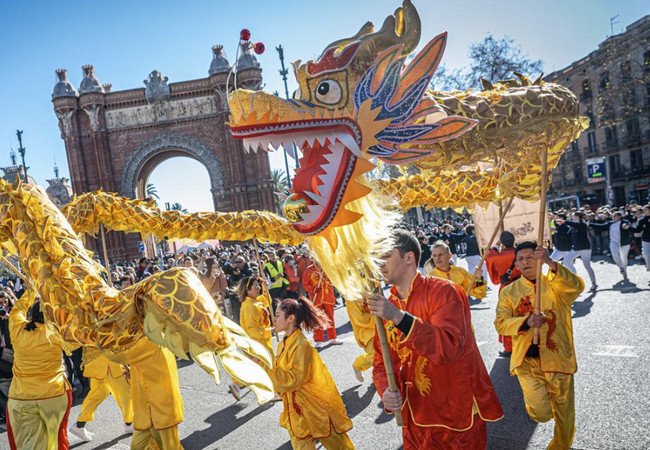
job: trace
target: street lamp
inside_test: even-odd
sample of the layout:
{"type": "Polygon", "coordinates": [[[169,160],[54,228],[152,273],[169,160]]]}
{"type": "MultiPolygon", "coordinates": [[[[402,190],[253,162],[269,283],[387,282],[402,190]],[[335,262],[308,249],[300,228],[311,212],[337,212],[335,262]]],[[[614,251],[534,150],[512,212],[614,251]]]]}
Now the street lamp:
{"type": "Polygon", "coordinates": [[[22,137],[23,131],[21,130],[17,130],[16,132],[19,144],[19,146],[18,151],[21,156],[25,182],[29,181],[28,180],[27,175],[27,167],[25,161],[25,156],[26,150],[23,146],[22,141],[22,137]]]}
{"type": "MultiPolygon", "coordinates": [[[[281,70],[278,71],[282,77],[284,83],[286,100],[290,99],[287,80],[288,71],[285,67],[284,62],[284,53],[283,49],[280,44],[276,49],[278,51],[281,64],[281,70]]],[[[290,179],[288,166],[287,153],[283,146],[284,151],[285,163],[287,175],[287,182],[291,188],[290,179]]],[[[298,168],[299,166],[297,150],[294,143],[291,143],[294,147],[295,167],[298,168]]]]}

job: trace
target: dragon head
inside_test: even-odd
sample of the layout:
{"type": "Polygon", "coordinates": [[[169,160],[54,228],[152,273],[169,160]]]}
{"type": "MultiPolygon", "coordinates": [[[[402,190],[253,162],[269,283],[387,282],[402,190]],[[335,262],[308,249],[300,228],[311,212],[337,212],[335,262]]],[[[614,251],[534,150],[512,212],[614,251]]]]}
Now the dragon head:
{"type": "Polygon", "coordinates": [[[302,153],[289,196],[284,205],[284,214],[299,233],[308,236],[323,236],[335,251],[338,239],[334,229],[355,223],[364,213],[357,204],[372,192],[363,175],[375,168],[378,161],[390,164],[405,164],[414,162],[429,155],[431,144],[454,138],[471,129],[476,121],[464,117],[448,116],[432,97],[425,92],[444,51],[447,33],[435,37],[406,65],[406,57],[417,46],[420,35],[420,19],[410,0],[406,0],[384,23],[379,31],[374,32],[372,23],[366,23],[355,36],[330,43],[316,60],[303,63],[296,61],[293,66],[299,88],[290,101],[262,91],[237,90],[229,96],[230,122],[233,137],[244,140],[244,148],[272,150],[282,146],[291,153],[295,146],[302,153]]]}

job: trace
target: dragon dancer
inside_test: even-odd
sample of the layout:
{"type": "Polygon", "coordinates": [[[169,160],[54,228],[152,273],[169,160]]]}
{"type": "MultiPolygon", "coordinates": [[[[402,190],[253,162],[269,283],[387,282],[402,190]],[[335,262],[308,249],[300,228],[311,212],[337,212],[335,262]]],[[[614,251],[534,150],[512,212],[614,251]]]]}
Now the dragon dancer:
{"type": "Polygon", "coordinates": [[[500,292],[497,306],[495,325],[500,335],[512,336],[513,352],[510,362],[510,372],[517,376],[522,389],[526,410],[532,419],[540,423],[555,419],[554,436],[547,449],[564,450],[570,449],[575,433],[574,377],[577,367],[573,338],[571,305],[585,288],[583,280],[559,263],[550,258],[546,249],[530,241],[517,244],[515,264],[522,276],[500,292]],[[550,268],[548,275],[542,277],[540,283],[542,289],[540,314],[534,314],[535,290],[538,286],[536,263],[539,259],[550,268]],[[533,344],[535,329],[539,329],[539,345],[533,344]]]}
{"type": "Polygon", "coordinates": [[[40,301],[35,301],[34,291],[26,291],[13,307],[9,318],[10,334],[14,352],[13,375],[8,396],[7,409],[7,432],[11,450],[67,450],[69,446],[67,431],[67,423],[72,401],[71,388],[66,376],[65,368],[62,362],[62,348],[48,339],[44,318],[40,308],[40,301]]]}
{"type": "MultiPolygon", "coordinates": [[[[131,387],[127,378],[128,368],[114,362],[99,354],[88,363],[84,364],[84,376],[90,379],[90,390],[84,399],[76,424],[70,427],[70,433],[85,441],[92,441],[92,434],[85,427],[86,423],[94,420],[94,415],[97,408],[108,396],[112,395],[122,413],[124,424],[124,434],[133,434],[133,406],[131,398],[131,387]]],[[[99,353],[97,350],[93,350],[86,347],[84,353],[92,351],[99,353]]]]}
{"type": "Polygon", "coordinates": [[[374,383],[387,411],[401,411],[404,423],[402,431],[404,449],[443,448],[485,449],[487,444],[486,421],[495,421],[503,418],[503,412],[480,354],[472,331],[469,305],[465,293],[456,285],[446,280],[421,276],[418,270],[421,249],[414,234],[398,229],[394,234],[394,248],[385,256],[382,271],[388,283],[392,285],[388,299],[378,293],[367,300],[371,313],[384,319],[398,391],[390,392],[378,337],[375,338],[374,383]]]}
{"type": "Polygon", "coordinates": [[[436,266],[426,275],[437,278],[446,279],[459,286],[466,292],[472,286],[470,294],[473,298],[481,300],[487,295],[487,285],[482,276],[482,269],[477,269],[474,277],[461,267],[451,265],[452,254],[448,245],[442,241],[436,241],[432,246],[432,254],[431,258],[436,266]]]}
{"type": "Polygon", "coordinates": [[[355,448],[347,434],[352,426],[341,397],[330,373],[315,348],[309,343],[302,330],[310,330],[327,327],[327,316],[304,297],[297,299],[286,299],[278,305],[276,316],[276,330],[286,334],[278,349],[274,368],[268,371],[276,391],[281,395],[284,409],[280,418],[280,425],[288,430],[293,450],[308,450],[315,449],[316,441],[320,441],[324,448],[335,450],[346,450],[355,448]]]}

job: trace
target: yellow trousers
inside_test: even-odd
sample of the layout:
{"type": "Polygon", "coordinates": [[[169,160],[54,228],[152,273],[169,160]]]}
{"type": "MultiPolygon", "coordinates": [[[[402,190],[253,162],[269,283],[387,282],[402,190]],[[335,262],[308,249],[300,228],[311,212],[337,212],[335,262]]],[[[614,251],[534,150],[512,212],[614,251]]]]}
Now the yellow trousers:
{"type": "Polygon", "coordinates": [[[363,372],[373,367],[374,353],[373,340],[369,340],[363,348],[364,352],[356,358],[352,365],[354,369],[359,372],[363,372]]]}
{"type": "Polygon", "coordinates": [[[59,396],[47,399],[37,400],[18,400],[10,398],[7,403],[8,421],[16,448],[20,450],[59,450],[60,431],[65,435],[60,437],[67,441],[67,434],[66,425],[62,424],[66,417],[71,397],[66,393],[59,396]]]}
{"type": "Polygon", "coordinates": [[[337,434],[333,428],[329,437],[315,439],[310,437],[303,438],[299,438],[293,435],[293,434],[290,430],[289,433],[291,444],[294,450],[316,450],[316,442],[319,441],[326,450],[354,450],[355,447],[346,433],[337,434]]]}
{"type": "Polygon", "coordinates": [[[554,372],[541,372],[539,359],[527,357],[515,371],[522,389],[526,409],[530,417],[537,422],[546,422],[554,418],[555,422],[553,439],[547,448],[555,450],[569,450],[572,444],[575,432],[574,375],[554,372]]]}
{"type": "Polygon", "coordinates": [[[131,398],[131,388],[125,376],[121,376],[117,378],[112,377],[109,372],[107,377],[103,379],[90,378],[90,391],[82,403],[81,412],[77,420],[80,422],[89,422],[94,420],[94,415],[97,408],[111,393],[122,413],[124,422],[129,424],[133,422],[133,406],[131,398]]]}
{"type": "Polygon", "coordinates": [[[178,432],[178,426],[174,426],[169,428],[158,430],[152,428],[144,431],[135,429],[132,437],[130,449],[133,450],[183,450],[178,432]]]}
{"type": "Polygon", "coordinates": [[[346,307],[350,321],[357,344],[365,351],[356,358],[353,364],[353,368],[358,372],[362,372],[371,368],[373,364],[374,354],[374,349],[373,345],[375,330],[374,317],[364,310],[363,301],[346,301],[346,307]]]}

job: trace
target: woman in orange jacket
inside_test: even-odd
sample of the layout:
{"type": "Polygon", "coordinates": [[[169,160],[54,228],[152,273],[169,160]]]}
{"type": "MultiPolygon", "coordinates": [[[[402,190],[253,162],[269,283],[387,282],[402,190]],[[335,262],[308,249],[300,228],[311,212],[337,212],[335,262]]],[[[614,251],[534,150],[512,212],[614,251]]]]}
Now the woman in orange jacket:
{"type": "Polygon", "coordinates": [[[352,422],[349,418],[340,395],[330,373],[316,350],[304,335],[302,329],[309,330],[327,325],[327,317],[306,298],[302,297],[298,299],[286,299],[279,304],[276,314],[276,331],[286,333],[278,348],[274,369],[269,369],[269,375],[277,392],[281,395],[284,408],[280,418],[280,425],[288,430],[293,449],[314,449],[317,440],[327,449],[355,449],[347,434],[352,427],[352,422]]]}

